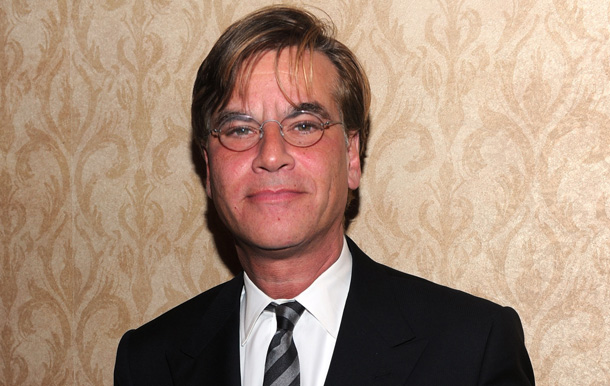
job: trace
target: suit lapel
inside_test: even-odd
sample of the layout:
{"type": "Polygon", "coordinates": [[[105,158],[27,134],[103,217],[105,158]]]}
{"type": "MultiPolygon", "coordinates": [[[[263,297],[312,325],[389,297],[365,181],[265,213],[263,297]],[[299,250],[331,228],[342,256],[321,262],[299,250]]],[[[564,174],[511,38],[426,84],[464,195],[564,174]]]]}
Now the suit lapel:
{"type": "Polygon", "coordinates": [[[195,327],[190,333],[185,333],[185,340],[177,351],[166,353],[167,360],[171,370],[174,385],[202,385],[206,384],[234,386],[240,386],[239,333],[239,302],[241,290],[243,286],[243,275],[240,274],[226,285],[219,293],[195,327]]]}
{"type": "Polygon", "coordinates": [[[325,385],[348,384],[404,384],[426,345],[426,340],[417,339],[411,330],[396,299],[396,294],[388,274],[384,267],[374,262],[359,249],[349,238],[348,242],[353,258],[352,279],[339,333],[325,385]]]}

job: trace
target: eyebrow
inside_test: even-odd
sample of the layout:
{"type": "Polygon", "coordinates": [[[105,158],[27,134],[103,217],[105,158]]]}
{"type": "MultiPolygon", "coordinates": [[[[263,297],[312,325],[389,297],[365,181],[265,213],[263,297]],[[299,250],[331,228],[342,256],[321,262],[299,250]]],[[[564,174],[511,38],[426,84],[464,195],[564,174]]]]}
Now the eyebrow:
{"type": "Polygon", "coordinates": [[[221,126],[227,122],[235,120],[250,120],[255,121],[255,119],[248,114],[243,112],[237,111],[222,111],[216,118],[213,123],[217,126],[221,126]]]}
{"type": "MultiPolygon", "coordinates": [[[[323,106],[317,102],[305,102],[292,106],[283,118],[296,116],[302,111],[310,112],[318,115],[326,119],[330,118],[328,111],[323,106]]],[[[220,126],[235,119],[258,121],[249,114],[243,111],[233,110],[226,110],[220,112],[214,121],[215,125],[220,126]]]]}
{"type": "Polygon", "coordinates": [[[293,115],[293,114],[301,111],[305,111],[317,114],[325,118],[330,118],[328,112],[323,106],[316,102],[304,102],[306,103],[301,103],[295,106],[288,115],[293,115]]]}

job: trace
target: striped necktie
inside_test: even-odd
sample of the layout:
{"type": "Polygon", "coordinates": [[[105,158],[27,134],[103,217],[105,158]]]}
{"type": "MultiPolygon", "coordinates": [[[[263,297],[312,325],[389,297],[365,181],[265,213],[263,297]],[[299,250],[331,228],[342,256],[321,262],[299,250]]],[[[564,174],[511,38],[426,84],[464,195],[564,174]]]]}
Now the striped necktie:
{"type": "Polygon", "coordinates": [[[305,309],[302,305],[295,301],[279,305],[275,303],[270,303],[266,310],[275,310],[277,322],[277,330],[271,341],[267,354],[266,361],[263,386],[298,386],[300,383],[300,370],[297,350],[293,340],[293,329],[305,309]]]}

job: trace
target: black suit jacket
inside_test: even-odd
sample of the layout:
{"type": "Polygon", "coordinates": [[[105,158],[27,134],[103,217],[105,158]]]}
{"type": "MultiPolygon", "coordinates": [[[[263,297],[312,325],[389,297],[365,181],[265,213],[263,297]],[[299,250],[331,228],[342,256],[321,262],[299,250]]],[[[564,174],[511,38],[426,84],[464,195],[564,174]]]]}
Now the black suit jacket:
{"type": "MultiPolygon", "coordinates": [[[[352,279],[339,333],[325,385],[534,385],[533,370],[525,347],[521,323],[515,311],[490,302],[389,268],[373,261],[348,239],[349,247],[353,257],[352,279]]],[[[240,386],[239,341],[239,301],[243,283],[243,273],[230,281],[209,290],[173,309],[141,327],[126,333],[119,344],[115,369],[115,385],[173,386],[191,385],[240,386]]]]}

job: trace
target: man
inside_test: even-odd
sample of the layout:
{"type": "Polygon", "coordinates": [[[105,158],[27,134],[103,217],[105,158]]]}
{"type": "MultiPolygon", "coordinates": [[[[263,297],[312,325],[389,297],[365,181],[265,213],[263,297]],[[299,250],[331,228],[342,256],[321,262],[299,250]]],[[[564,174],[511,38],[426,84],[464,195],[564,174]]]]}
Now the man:
{"type": "Polygon", "coordinates": [[[370,94],[367,78],[353,54],[330,35],[326,26],[311,14],[298,9],[276,6],[258,11],[233,24],[222,35],[200,67],[193,91],[192,120],[196,140],[201,143],[206,165],[206,192],[232,235],[243,274],[188,301],[138,329],[127,332],[119,345],[115,370],[115,385],[484,385],[534,385],[533,372],[524,344],[520,320],[513,310],[388,268],[372,261],[344,234],[344,212],[353,191],[359,187],[362,159],[368,131],[370,94]]]}

